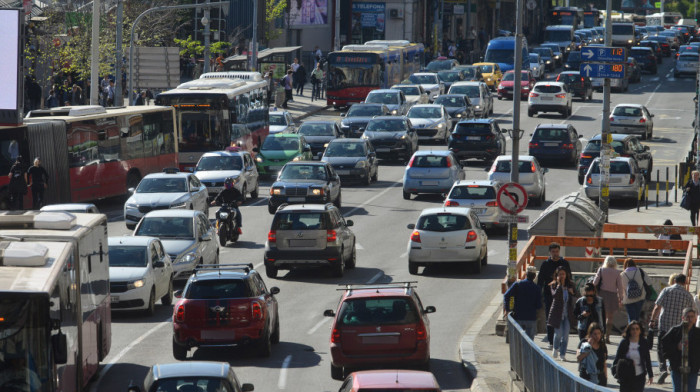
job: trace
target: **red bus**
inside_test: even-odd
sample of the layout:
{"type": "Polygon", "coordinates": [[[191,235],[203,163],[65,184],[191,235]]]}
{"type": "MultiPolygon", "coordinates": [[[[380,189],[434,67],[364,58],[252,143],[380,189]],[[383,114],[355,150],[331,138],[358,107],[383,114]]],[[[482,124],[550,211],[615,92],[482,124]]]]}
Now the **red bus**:
{"type": "Polygon", "coordinates": [[[4,366],[0,373],[0,391],[65,392],[86,392],[88,383],[98,371],[100,363],[111,350],[111,328],[107,226],[106,216],[99,214],[36,213],[28,212],[19,215],[11,212],[1,212],[0,217],[0,245],[3,249],[3,262],[0,268],[0,355],[4,366]]]}
{"type": "MultiPolygon", "coordinates": [[[[177,166],[177,147],[175,143],[174,112],[170,107],[142,106],[112,109],[99,106],[75,106],[33,111],[28,114],[24,125],[11,127],[0,127],[0,174],[8,174],[18,152],[22,156],[25,164],[29,166],[35,157],[40,157],[43,165],[50,175],[45,203],[77,202],[99,199],[126,194],[128,188],[137,186],[141,178],[149,173],[160,172],[165,167],[177,166]]],[[[5,175],[0,175],[0,209],[8,209],[8,188],[9,178],[5,175]]],[[[28,194],[26,202],[30,203],[31,198],[28,194]]]]}
{"type": "Polygon", "coordinates": [[[261,146],[269,131],[269,104],[267,99],[268,85],[259,72],[243,72],[232,71],[204,73],[199,79],[181,84],[175,89],[158,94],[155,101],[159,105],[167,105],[175,108],[177,120],[177,135],[180,171],[193,171],[199,159],[205,152],[220,151],[232,146],[238,146],[254,155],[253,149],[261,146]]]}

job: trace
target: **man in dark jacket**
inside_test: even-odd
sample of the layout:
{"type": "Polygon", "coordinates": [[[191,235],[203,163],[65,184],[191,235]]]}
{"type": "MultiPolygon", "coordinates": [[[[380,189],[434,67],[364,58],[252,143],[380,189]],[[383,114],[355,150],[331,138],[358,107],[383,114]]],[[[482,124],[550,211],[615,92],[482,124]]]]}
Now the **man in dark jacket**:
{"type": "Polygon", "coordinates": [[[605,332],[606,326],[606,316],[602,297],[597,297],[594,283],[586,283],[584,290],[585,295],[577,300],[574,309],[574,316],[577,320],[577,328],[580,340],[583,341],[587,338],[588,329],[591,323],[597,323],[605,332]]]}
{"type": "Polygon", "coordinates": [[[528,266],[526,278],[511,285],[511,286],[504,295],[504,312],[507,313],[509,309],[513,311],[513,317],[525,331],[528,336],[533,340],[537,330],[537,310],[542,307],[541,292],[541,288],[534,282],[537,272],[535,266],[528,266]]]}
{"type": "Polygon", "coordinates": [[[210,204],[213,205],[225,203],[229,205],[230,207],[236,211],[236,222],[240,230],[242,226],[242,215],[237,207],[243,203],[244,196],[239,190],[235,188],[235,179],[229,177],[224,180],[224,190],[222,190],[210,204]]]}
{"type": "Polygon", "coordinates": [[[698,372],[700,369],[700,329],[696,327],[697,315],[696,311],[690,307],[683,310],[683,322],[675,326],[660,339],[660,343],[663,347],[664,354],[670,363],[673,391],[676,392],[696,391],[698,372]],[[681,389],[682,371],[683,329],[685,328],[687,332],[687,352],[688,360],[687,365],[688,369],[686,389],[681,389]]]}
{"type": "Polygon", "coordinates": [[[41,161],[39,157],[36,157],[33,163],[33,166],[28,169],[27,174],[29,182],[29,186],[32,191],[32,198],[33,202],[32,207],[35,210],[39,210],[43,205],[45,192],[48,187],[49,178],[48,173],[42,165],[41,167],[41,161]]]}
{"type": "Polygon", "coordinates": [[[691,177],[684,187],[684,191],[687,195],[690,201],[689,206],[691,222],[692,226],[696,226],[696,223],[698,223],[698,214],[700,210],[700,172],[693,170],[691,176],[691,177]]]}
{"type": "MultiPolygon", "coordinates": [[[[541,289],[543,294],[545,309],[545,316],[547,319],[552,302],[552,297],[549,285],[554,279],[554,273],[559,266],[563,266],[566,270],[568,275],[571,276],[571,270],[568,261],[561,257],[560,256],[560,246],[557,242],[552,242],[549,247],[550,257],[542,263],[537,280],[537,284],[541,289]]],[[[551,347],[553,343],[554,329],[547,326],[547,339],[551,347]]]]}

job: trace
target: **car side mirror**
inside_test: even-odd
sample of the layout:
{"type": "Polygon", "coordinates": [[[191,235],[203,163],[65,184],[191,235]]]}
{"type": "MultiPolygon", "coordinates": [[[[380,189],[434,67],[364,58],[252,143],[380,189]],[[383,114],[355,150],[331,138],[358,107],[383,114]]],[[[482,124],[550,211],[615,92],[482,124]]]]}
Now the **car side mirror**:
{"type": "Polygon", "coordinates": [[[157,261],[153,263],[153,268],[163,268],[165,265],[166,264],[162,261],[157,261]]]}
{"type": "Polygon", "coordinates": [[[65,334],[60,332],[55,335],[51,336],[51,341],[54,359],[55,364],[66,364],[68,355],[67,348],[67,339],[65,334]]]}
{"type": "Polygon", "coordinates": [[[354,225],[354,222],[351,220],[346,220],[346,226],[348,226],[349,227],[354,225]]]}
{"type": "Polygon", "coordinates": [[[274,286],[270,288],[270,293],[274,295],[279,294],[280,292],[280,291],[279,287],[274,286]]]}
{"type": "Polygon", "coordinates": [[[332,310],[328,309],[324,311],[323,315],[326,317],[335,317],[335,312],[332,310]]]}
{"type": "Polygon", "coordinates": [[[413,224],[408,224],[407,227],[408,229],[413,230],[415,229],[415,224],[411,223],[413,224]]]}
{"type": "Polygon", "coordinates": [[[176,298],[182,298],[183,292],[183,290],[177,290],[173,292],[173,296],[176,298]]]}
{"type": "Polygon", "coordinates": [[[254,152],[259,153],[260,151],[258,147],[255,147],[251,150],[254,152]]]}
{"type": "Polygon", "coordinates": [[[241,391],[244,392],[250,392],[254,391],[254,385],[250,383],[245,383],[241,385],[241,391]]]}
{"type": "Polygon", "coordinates": [[[340,117],[345,117],[346,115],[346,113],[342,113],[341,112],[340,117]]]}
{"type": "Polygon", "coordinates": [[[650,114],[650,118],[651,116],[652,118],[656,116],[654,114],[650,114]]]}
{"type": "Polygon", "coordinates": [[[131,194],[133,194],[135,192],[135,188],[131,187],[132,188],[128,188],[128,192],[131,194]]]}
{"type": "Polygon", "coordinates": [[[211,241],[212,237],[211,234],[207,233],[205,233],[201,235],[200,238],[201,241],[211,241]]]}
{"type": "Polygon", "coordinates": [[[583,135],[578,135],[578,139],[584,138],[583,137],[583,135]]]}
{"type": "Polygon", "coordinates": [[[482,223],[480,225],[483,230],[487,230],[487,228],[486,224],[482,223]]]}
{"type": "Polygon", "coordinates": [[[427,306],[424,311],[426,313],[434,313],[436,312],[436,308],[433,306],[427,306]]]}

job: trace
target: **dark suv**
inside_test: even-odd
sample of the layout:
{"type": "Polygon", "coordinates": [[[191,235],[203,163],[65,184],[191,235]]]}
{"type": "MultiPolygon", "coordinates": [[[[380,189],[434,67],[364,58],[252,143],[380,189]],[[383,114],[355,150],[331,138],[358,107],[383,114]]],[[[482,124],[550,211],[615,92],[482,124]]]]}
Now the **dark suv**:
{"type": "Polygon", "coordinates": [[[539,124],[531,135],[529,143],[528,154],[535,157],[540,161],[551,160],[561,161],[565,160],[575,167],[578,162],[579,155],[582,149],[580,138],[581,137],[573,126],[569,124],[539,124]]]}
{"type": "Polygon", "coordinates": [[[637,62],[641,69],[651,72],[653,74],[657,74],[658,70],[657,65],[657,59],[655,53],[653,49],[649,47],[631,47],[629,55],[637,60],[637,62]]]}
{"type": "Polygon", "coordinates": [[[225,265],[198,266],[183,289],[175,292],[176,302],[173,312],[173,337],[172,346],[173,356],[178,360],[185,360],[189,349],[195,347],[256,344],[259,356],[268,357],[271,353],[271,345],[279,343],[280,337],[278,305],[275,295],[280,292],[279,288],[273,287],[268,290],[260,275],[254,270],[252,264],[229,264],[225,265]]]}
{"type": "Polygon", "coordinates": [[[505,154],[506,146],[506,142],[498,123],[493,119],[472,119],[459,122],[455,127],[449,139],[448,145],[448,149],[453,152],[459,160],[465,160],[471,158],[482,159],[486,161],[490,161],[501,155],[505,154]]]}
{"type": "Polygon", "coordinates": [[[584,101],[587,99],[592,101],[593,93],[593,88],[591,79],[589,77],[581,75],[579,71],[566,71],[560,73],[555,81],[565,83],[569,88],[573,97],[580,97],[584,101]]]}
{"type": "Polygon", "coordinates": [[[287,163],[282,169],[277,179],[270,188],[270,197],[268,203],[268,213],[273,214],[281,204],[309,203],[323,203],[332,202],[340,209],[342,201],[341,184],[340,178],[329,162],[321,162],[299,161],[287,163]]]}
{"type": "Polygon", "coordinates": [[[277,211],[274,217],[265,247],[264,261],[267,277],[276,278],[279,269],[291,269],[295,267],[328,267],[336,277],[342,277],[345,269],[355,268],[356,258],[355,235],[349,228],[354,223],[350,220],[345,220],[338,208],[331,204],[309,204],[305,205],[282,205],[277,211]]]}
{"type": "MultiPolygon", "coordinates": [[[[646,171],[645,178],[648,182],[650,179],[653,163],[652,155],[648,146],[642,145],[637,137],[632,135],[618,134],[612,134],[612,139],[611,146],[615,153],[621,156],[630,157],[634,158],[641,170],[646,171]]],[[[601,141],[601,134],[598,134],[591,138],[581,154],[578,166],[578,178],[579,184],[583,184],[583,180],[590,165],[596,157],[600,157],[601,141]]]]}
{"type": "Polygon", "coordinates": [[[413,154],[418,150],[418,136],[409,119],[404,116],[384,116],[380,117],[375,117],[368,123],[362,138],[370,141],[378,157],[382,159],[392,159],[408,161],[413,154]]]}

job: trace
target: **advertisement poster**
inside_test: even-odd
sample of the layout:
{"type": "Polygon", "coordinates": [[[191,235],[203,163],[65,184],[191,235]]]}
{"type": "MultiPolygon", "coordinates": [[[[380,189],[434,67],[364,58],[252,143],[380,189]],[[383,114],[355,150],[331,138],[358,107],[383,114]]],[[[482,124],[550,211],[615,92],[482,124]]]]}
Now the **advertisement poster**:
{"type": "Polygon", "coordinates": [[[285,76],[287,68],[284,63],[260,63],[261,73],[266,74],[269,70],[273,70],[273,79],[277,80],[281,79],[285,76]]]}
{"type": "Polygon", "coordinates": [[[290,25],[296,26],[305,25],[324,25],[328,23],[328,0],[291,0],[290,25]]]}
{"type": "Polygon", "coordinates": [[[352,2],[352,23],[353,35],[358,33],[359,29],[367,28],[376,29],[377,32],[384,32],[385,26],[385,3],[363,2],[352,2]]]}
{"type": "Polygon", "coordinates": [[[0,63],[0,87],[3,91],[0,95],[0,109],[7,110],[17,110],[18,106],[18,75],[19,55],[18,51],[19,33],[19,23],[18,10],[9,9],[5,10],[0,10],[0,36],[4,38],[0,40],[0,51],[3,55],[3,59],[0,63]]]}

